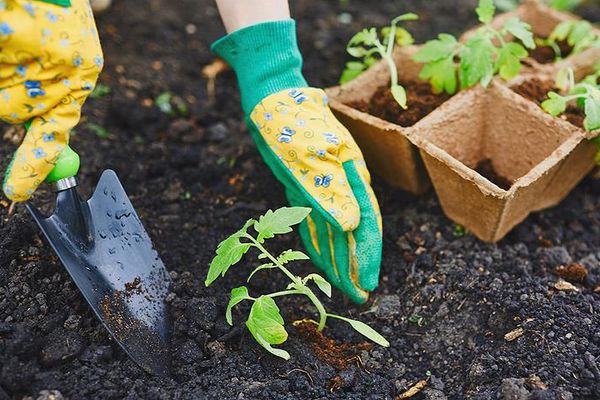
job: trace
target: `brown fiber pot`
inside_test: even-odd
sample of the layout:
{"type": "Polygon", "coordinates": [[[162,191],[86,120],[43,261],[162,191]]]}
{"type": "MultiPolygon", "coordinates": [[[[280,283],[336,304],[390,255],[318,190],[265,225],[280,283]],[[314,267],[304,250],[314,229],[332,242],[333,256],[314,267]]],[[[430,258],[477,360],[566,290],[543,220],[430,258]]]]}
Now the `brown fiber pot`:
{"type": "MultiPolygon", "coordinates": [[[[532,212],[556,205],[594,168],[595,146],[587,140],[600,132],[588,133],[564,120],[550,116],[537,105],[512,91],[509,87],[526,79],[553,79],[563,66],[572,66],[579,77],[590,73],[596,61],[600,60],[600,49],[591,49],[556,63],[542,65],[533,60],[527,60],[521,76],[508,83],[496,79],[488,89],[478,87],[458,93],[412,127],[401,127],[348,106],[355,101],[370,100],[377,88],[390,82],[387,66],[380,62],[356,79],[344,85],[328,89],[334,113],[350,131],[363,151],[370,169],[392,185],[417,194],[424,193],[432,182],[444,211],[450,219],[463,225],[479,238],[489,242],[497,242],[532,212]],[[489,160],[497,174],[513,183],[506,191],[478,173],[475,168],[482,160],[489,160]]],[[[499,25],[512,16],[517,16],[529,23],[537,36],[547,36],[558,23],[575,17],[570,14],[558,12],[532,0],[527,0],[516,11],[497,16],[493,23],[499,25]]],[[[400,81],[417,80],[422,66],[411,59],[418,49],[418,45],[395,50],[400,81]]],[[[472,30],[463,35],[463,40],[471,34],[472,30]]]]}
{"type": "Polygon", "coordinates": [[[479,87],[459,94],[439,108],[418,124],[418,137],[414,138],[419,148],[439,199],[444,211],[449,218],[465,226],[480,239],[490,242],[498,241],[532,212],[555,205],[561,201],[594,166],[595,146],[586,140],[581,130],[567,122],[544,113],[538,106],[516,94],[503,85],[494,82],[487,90],[479,87]],[[510,189],[504,190],[474,170],[475,166],[482,160],[490,160],[496,172],[512,182],[510,189]]]}

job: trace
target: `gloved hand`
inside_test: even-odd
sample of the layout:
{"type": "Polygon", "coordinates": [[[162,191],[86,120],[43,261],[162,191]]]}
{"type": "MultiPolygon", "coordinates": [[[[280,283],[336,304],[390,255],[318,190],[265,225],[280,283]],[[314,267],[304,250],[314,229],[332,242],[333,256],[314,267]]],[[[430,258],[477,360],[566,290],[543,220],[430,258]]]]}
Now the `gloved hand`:
{"type": "Polygon", "coordinates": [[[213,51],[230,64],[237,74],[247,124],[262,156],[277,178],[285,187],[287,197],[291,205],[312,207],[313,211],[300,227],[301,238],[312,260],[327,276],[330,282],[347,294],[354,302],[361,303],[368,299],[368,292],[374,290],[378,283],[382,247],[380,210],[370,184],[370,177],[360,150],[347,130],[336,119],[328,107],[327,97],[322,90],[308,87],[301,73],[302,59],[296,42],[295,25],[293,19],[257,24],[234,32],[213,44],[213,51]]]}
{"type": "Polygon", "coordinates": [[[92,12],[87,0],[49,0],[45,1],[15,0],[0,0],[0,119],[13,124],[31,121],[26,137],[14,156],[5,176],[3,190],[8,198],[18,202],[27,200],[53,169],[59,156],[68,144],[70,130],[79,122],[82,105],[93,89],[103,65],[103,57],[92,12]]]}

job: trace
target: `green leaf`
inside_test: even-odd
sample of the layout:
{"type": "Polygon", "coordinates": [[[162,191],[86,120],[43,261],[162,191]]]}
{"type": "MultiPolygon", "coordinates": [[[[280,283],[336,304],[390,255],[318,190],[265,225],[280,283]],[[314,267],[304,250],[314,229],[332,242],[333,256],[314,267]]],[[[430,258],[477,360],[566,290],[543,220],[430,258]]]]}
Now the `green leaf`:
{"type": "Polygon", "coordinates": [[[92,92],[89,97],[92,98],[101,98],[111,93],[112,90],[110,86],[101,83],[97,83],[97,84],[92,92]]]}
{"type": "Polygon", "coordinates": [[[345,71],[343,71],[339,81],[340,85],[346,83],[354,79],[360,75],[366,69],[366,65],[361,62],[355,61],[351,61],[346,63],[345,71]]]}
{"type": "Polygon", "coordinates": [[[495,13],[495,8],[493,0],[479,0],[479,5],[476,9],[477,14],[480,22],[487,24],[491,22],[493,17],[495,13]]]}
{"type": "Polygon", "coordinates": [[[292,231],[291,227],[303,221],[311,211],[311,208],[301,207],[283,207],[275,211],[269,210],[254,223],[254,227],[259,234],[257,239],[261,244],[266,239],[272,238],[275,235],[288,233],[292,231]]]}
{"type": "Polygon", "coordinates": [[[583,0],[550,0],[550,6],[558,10],[563,11],[571,11],[578,7],[578,6],[582,4],[583,0]]]}
{"type": "Polygon", "coordinates": [[[453,55],[458,43],[455,37],[451,35],[442,33],[443,34],[438,35],[438,39],[426,42],[420,50],[413,57],[414,61],[425,63],[432,62],[447,58],[453,55]]]}
{"type": "Polygon", "coordinates": [[[493,57],[496,50],[492,42],[489,38],[481,36],[475,36],[466,43],[461,50],[461,61],[460,68],[461,84],[462,88],[468,88],[473,86],[479,82],[485,87],[488,85],[493,77],[494,69],[493,57]]]}
{"type": "Polygon", "coordinates": [[[548,92],[548,99],[544,101],[541,105],[544,110],[550,114],[554,116],[558,116],[564,112],[567,106],[567,100],[555,92],[548,92]]]}
{"type": "Polygon", "coordinates": [[[419,18],[419,16],[417,14],[413,13],[406,13],[404,14],[399,16],[395,18],[392,22],[394,24],[400,21],[405,21],[418,20],[419,18]]]}
{"type": "Polygon", "coordinates": [[[232,289],[231,294],[230,300],[227,307],[226,312],[226,319],[229,325],[233,325],[232,318],[232,308],[244,300],[251,299],[248,293],[248,289],[244,286],[243,286],[232,289]]]}
{"type": "Polygon", "coordinates": [[[249,219],[241,229],[220,243],[217,248],[216,255],[211,262],[205,282],[205,286],[209,286],[211,284],[220,276],[224,276],[230,267],[240,261],[243,255],[247,252],[251,245],[248,243],[240,243],[240,237],[247,232],[247,229],[256,222],[254,219],[249,219]]]}
{"type": "Polygon", "coordinates": [[[397,85],[395,85],[390,88],[393,96],[396,101],[403,109],[407,109],[407,95],[406,91],[403,86],[397,85]]]}
{"type": "Polygon", "coordinates": [[[283,325],[284,321],[275,302],[272,298],[265,296],[260,296],[252,306],[246,325],[255,339],[260,345],[273,354],[285,359],[289,359],[289,354],[281,349],[276,349],[270,346],[284,343],[287,339],[288,335],[283,325]]]}
{"type": "Polygon", "coordinates": [[[587,131],[592,131],[600,129],[600,95],[596,96],[591,95],[586,98],[585,103],[585,111],[586,117],[584,123],[585,127],[587,131]]]}
{"type": "Polygon", "coordinates": [[[574,25],[569,35],[568,40],[568,44],[575,47],[578,43],[586,38],[586,36],[590,35],[593,31],[592,25],[587,21],[577,21],[574,25]]]}
{"type": "MultiPolygon", "coordinates": [[[[414,43],[414,37],[405,29],[401,27],[396,27],[395,30],[396,41],[395,44],[402,47],[407,46],[414,43]]],[[[383,45],[387,45],[389,38],[389,36],[391,29],[390,27],[385,27],[381,29],[381,35],[383,38],[383,45]]]]}
{"type": "Polygon", "coordinates": [[[496,63],[496,70],[499,71],[500,77],[505,80],[509,80],[517,76],[521,69],[521,64],[519,58],[515,56],[509,47],[505,47],[500,49],[496,63]]]}
{"type": "Polygon", "coordinates": [[[511,11],[515,9],[519,6],[520,1],[518,0],[495,0],[494,2],[497,8],[501,10],[502,11],[511,11]]]}
{"type": "Polygon", "coordinates": [[[247,282],[249,282],[256,273],[262,270],[276,268],[276,266],[274,264],[270,263],[266,263],[260,265],[253,270],[247,279],[247,282]]]}
{"type": "Polygon", "coordinates": [[[303,283],[305,283],[309,280],[313,280],[319,289],[329,297],[331,297],[332,292],[331,294],[332,289],[331,284],[324,278],[320,275],[313,273],[312,273],[303,279],[303,283]]]}
{"type": "Polygon", "coordinates": [[[455,94],[457,87],[456,67],[452,56],[447,58],[432,62],[425,65],[420,74],[420,79],[431,81],[432,88],[435,93],[440,93],[445,90],[449,94],[455,94]]]}
{"type": "Polygon", "coordinates": [[[309,256],[300,251],[291,250],[287,250],[283,252],[277,257],[277,261],[284,265],[289,262],[291,261],[302,260],[308,260],[309,256]]]}
{"type": "Polygon", "coordinates": [[[172,106],[171,103],[172,93],[168,92],[163,92],[157,96],[155,100],[155,104],[163,113],[171,115],[174,111],[172,106]]]}
{"type": "Polygon", "coordinates": [[[98,137],[102,139],[107,139],[111,136],[107,129],[97,123],[91,122],[87,124],[87,128],[91,131],[98,137]]]}
{"type": "Polygon", "coordinates": [[[364,336],[368,338],[374,342],[384,347],[389,347],[389,342],[380,334],[372,328],[366,324],[362,322],[355,320],[343,317],[333,314],[328,314],[328,316],[335,318],[340,319],[347,322],[358,332],[364,336]]]}
{"type": "Polygon", "coordinates": [[[561,41],[566,40],[574,25],[575,21],[569,21],[565,21],[558,24],[551,33],[548,39],[551,41],[561,41]]]}
{"type": "Polygon", "coordinates": [[[506,21],[504,25],[504,29],[517,38],[528,48],[533,49],[536,47],[532,31],[530,25],[522,21],[518,17],[513,17],[506,21]]]}
{"type": "Polygon", "coordinates": [[[377,31],[374,27],[369,29],[364,29],[353,36],[348,43],[347,48],[355,47],[357,45],[362,44],[368,46],[373,46],[378,40],[377,35],[377,31]]]}

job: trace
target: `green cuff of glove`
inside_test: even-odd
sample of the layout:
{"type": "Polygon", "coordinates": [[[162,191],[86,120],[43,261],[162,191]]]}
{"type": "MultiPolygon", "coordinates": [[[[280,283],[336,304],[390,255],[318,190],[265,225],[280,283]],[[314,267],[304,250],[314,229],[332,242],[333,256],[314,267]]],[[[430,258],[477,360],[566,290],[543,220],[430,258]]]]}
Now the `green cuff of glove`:
{"type": "Polygon", "coordinates": [[[238,30],[216,41],[212,46],[212,50],[233,68],[237,76],[242,99],[242,108],[247,116],[259,102],[269,95],[291,88],[306,87],[307,83],[302,75],[302,58],[297,44],[295,20],[286,20],[261,23],[238,30]]]}

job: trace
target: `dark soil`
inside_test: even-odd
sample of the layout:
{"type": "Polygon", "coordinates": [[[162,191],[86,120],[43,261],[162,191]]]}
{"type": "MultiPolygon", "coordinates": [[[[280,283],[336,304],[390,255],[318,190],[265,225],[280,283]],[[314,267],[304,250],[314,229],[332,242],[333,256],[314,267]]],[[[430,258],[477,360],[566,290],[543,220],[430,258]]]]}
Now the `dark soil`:
{"type": "Polygon", "coordinates": [[[478,162],[474,170],[499,187],[507,191],[511,187],[513,182],[497,173],[493,165],[492,160],[488,159],[485,159],[478,162]]]}
{"type": "MultiPolygon", "coordinates": [[[[553,48],[549,46],[541,46],[537,45],[535,49],[529,51],[529,56],[535,60],[539,63],[544,64],[549,64],[555,62],[557,58],[557,56],[553,48]]],[[[560,57],[565,58],[571,54],[573,47],[568,44],[567,41],[558,41],[557,44],[560,50],[560,57]]]]}
{"type": "MultiPolygon", "coordinates": [[[[348,303],[337,293],[325,304],[333,312],[363,320],[384,334],[392,346],[357,350],[359,360],[343,371],[318,357],[310,340],[293,329],[292,320],[317,317],[308,302],[298,297],[278,301],[291,337],[283,346],[293,357],[287,362],[266,354],[243,328],[247,304],[234,311],[234,328],[224,318],[230,288],[244,284],[248,272],[256,263],[248,261],[232,269],[226,278],[205,289],[203,282],[216,245],[249,217],[286,204],[281,188],[262,162],[244,126],[233,73],[218,78],[216,103],[208,101],[200,68],[213,60],[207,46],[223,33],[213,1],[118,0],[112,10],[98,20],[104,44],[107,66],[101,81],[112,88],[111,95],[88,101],[72,144],[82,155],[81,192],[88,195],[104,168],[115,168],[174,280],[170,301],[173,316],[173,378],[161,380],[148,375],[129,360],[102,327],[22,206],[12,218],[7,218],[7,203],[0,202],[0,400],[61,394],[71,399],[392,399],[431,373],[427,386],[415,399],[599,399],[600,391],[600,293],[593,292],[600,282],[600,183],[587,179],[559,206],[533,215],[497,245],[484,244],[470,235],[455,237],[454,226],[443,214],[433,192],[417,199],[375,181],[375,189],[383,209],[384,250],[380,285],[369,303],[359,307],[348,303]],[[555,290],[557,267],[574,263],[584,265],[589,273],[577,292],[555,290]],[[153,98],[168,90],[181,97],[189,109],[189,117],[170,117],[153,106],[153,98]],[[111,133],[109,138],[97,137],[87,124],[99,123],[111,133]],[[525,333],[509,343],[503,336],[519,327],[525,333]]],[[[344,46],[353,33],[365,26],[384,26],[392,16],[413,10],[422,16],[420,23],[409,25],[420,42],[446,31],[457,34],[474,23],[474,0],[395,2],[331,2],[308,0],[291,4],[299,22],[299,38],[305,57],[307,79],[316,86],[334,86],[346,58],[344,46]],[[340,24],[337,18],[343,11],[355,17],[350,24],[340,24]]],[[[339,343],[362,345],[366,340],[341,321],[332,321],[325,333],[339,343]]],[[[254,280],[249,289],[255,294],[281,290],[284,278],[273,274],[254,280]]],[[[0,133],[0,170],[4,170],[16,145],[0,133]]],[[[302,247],[296,233],[271,242],[274,251],[302,247]]],[[[36,204],[51,206],[53,195],[45,188],[36,196],[36,204]]],[[[291,267],[300,273],[314,271],[308,262],[291,267]]]]}
{"type": "Polygon", "coordinates": [[[412,126],[429,114],[443,103],[451,97],[445,93],[439,94],[434,94],[429,83],[412,81],[399,83],[407,90],[407,103],[409,106],[405,111],[395,100],[388,85],[379,87],[371,99],[350,104],[353,107],[359,110],[404,127],[408,127],[412,126]]]}
{"type": "MultiPolygon", "coordinates": [[[[542,102],[548,98],[547,93],[551,91],[560,91],[554,86],[554,82],[550,81],[543,81],[537,78],[533,78],[511,88],[512,90],[524,97],[532,101],[541,106],[542,102]]],[[[572,105],[568,105],[566,111],[562,114],[559,117],[568,121],[572,124],[580,128],[584,128],[585,113],[582,108],[572,105]]]]}

